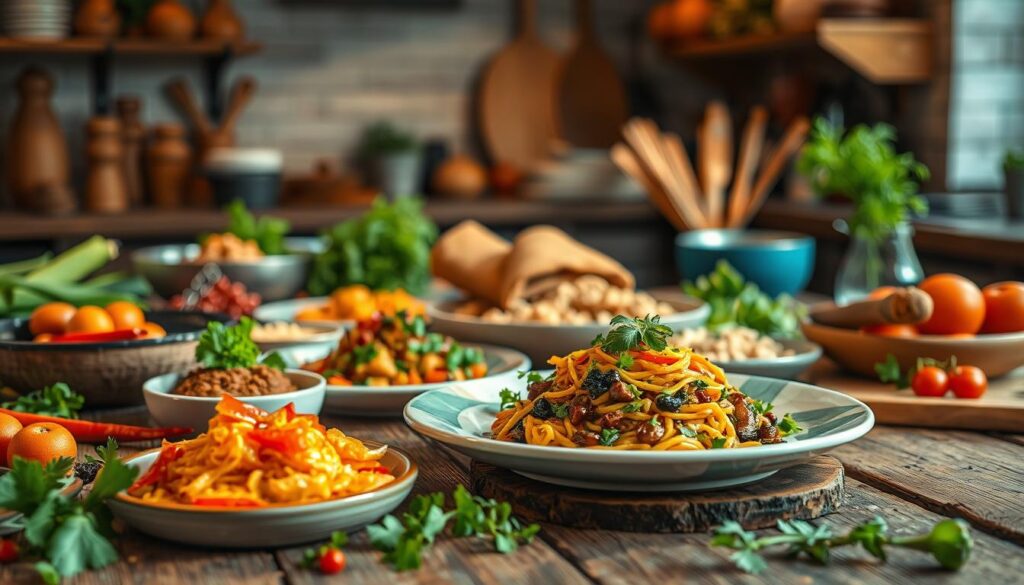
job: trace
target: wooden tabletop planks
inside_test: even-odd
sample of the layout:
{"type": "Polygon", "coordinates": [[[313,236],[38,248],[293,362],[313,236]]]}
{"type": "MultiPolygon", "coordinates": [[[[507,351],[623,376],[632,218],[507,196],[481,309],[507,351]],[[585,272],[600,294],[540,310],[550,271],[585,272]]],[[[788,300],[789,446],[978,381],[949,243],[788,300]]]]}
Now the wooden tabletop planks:
{"type": "MultiPolygon", "coordinates": [[[[1024,528],[1024,436],[994,436],[967,432],[878,427],[862,440],[832,452],[847,466],[847,498],[841,510],[820,520],[842,530],[880,514],[897,532],[923,532],[942,516],[964,517],[976,527],[974,556],[960,573],[941,572],[927,555],[893,550],[888,564],[879,563],[860,550],[840,550],[829,567],[777,557],[770,560],[768,573],[756,578],[734,569],[725,550],[709,548],[707,534],[654,534],[572,529],[544,523],[538,539],[511,555],[498,555],[483,540],[442,538],[426,553],[421,570],[397,573],[380,562],[381,555],[370,546],[363,531],[353,535],[346,551],[348,567],[342,575],[330,577],[299,567],[304,547],[269,551],[206,550],[153,540],[129,529],[117,542],[123,560],[107,569],[85,573],[69,582],[75,585],[141,584],[196,585],[200,583],[315,584],[323,583],[386,584],[514,584],[535,585],[550,583],[632,585],[639,582],[754,583],[772,582],[844,584],[901,583],[927,580],[939,584],[1014,583],[1024,571],[1024,528]]],[[[353,436],[384,441],[408,453],[420,467],[415,493],[438,491],[449,493],[459,482],[468,485],[468,460],[415,435],[399,420],[345,419],[324,416],[325,424],[338,426],[353,436]]],[[[0,566],[0,583],[38,583],[34,571],[26,564],[0,566]]],[[[90,414],[90,418],[136,423],[145,422],[145,411],[132,409],[90,414]]]]}

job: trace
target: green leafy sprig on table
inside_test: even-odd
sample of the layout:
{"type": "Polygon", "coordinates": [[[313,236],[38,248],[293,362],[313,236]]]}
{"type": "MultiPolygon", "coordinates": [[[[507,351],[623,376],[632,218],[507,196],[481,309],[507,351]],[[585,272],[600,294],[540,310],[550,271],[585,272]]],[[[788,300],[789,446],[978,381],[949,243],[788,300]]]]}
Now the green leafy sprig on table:
{"type": "Polygon", "coordinates": [[[259,346],[250,338],[255,321],[247,317],[242,317],[237,325],[228,326],[220,322],[212,321],[207,325],[207,329],[201,335],[198,342],[195,355],[198,362],[206,368],[220,369],[247,368],[260,364],[277,369],[283,370],[286,366],[284,359],[276,351],[261,358],[259,346]]]}
{"type": "Polygon", "coordinates": [[[923,215],[928,211],[927,201],[917,193],[919,182],[929,179],[929,169],[915,159],[912,153],[897,153],[895,149],[895,130],[885,123],[873,126],[859,125],[847,132],[840,126],[833,125],[823,118],[818,118],[814,124],[809,141],[804,147],[797,164],[798,170],[808,178],[813,189],[821,196],[838,195],[849,198],[856,206],[848,221],[852,235],[864,237],[877,242],[890,234],[912,214],[923,215]]]}
{"type": "Polygon", "coordinates": [[[391,290],[402,288],[414,294],[422,294],[430,282],[429,260],[431,247],[438,234],[437,226],[422,213],[422,201],[414,198],[401,198],[390,204],[379,197],[363,216],[338,224],[325,233],[326,249],[315,257],[307,287],[310,295],[327,295],[338,287],[354,284],[363,284],[373,289],[391,290]]]}
{"type": "Polygon", "coordinates": [[[74,392],[66,383],[60,382],[18,397],[14,400],[0,403],[0,407],[10,410],[69,419],[76,419],[85,402],[84,396],[74,392]]]}
{"type": "Polygon", "coordinates": [[[110,513],[105,502],[133,484],[138,474],[138,468],[126,465],[117,457],[117,442],[109,438],[107,445],[96,450],[103,462],[103,466],[89,494],[83,499],[60,493],[69,481],[67,477],[73,465],[72,458],[56,459],[44,466],[37,461],[15,457],[12,470],[0,478],[0,508],[16,511],[25,515],[19,522],[24,529],[23,535],[29,554],[40,559],[36,568],[46,583],[58,583],[61,577],[69,577],[87,569],[101,568],[118,560],[117,552],[109,540],[113,535],[110,513]]]}
{"type": "Polygon", "coordinates": [[[225,210],[229,217],[228,231],[243,240],[253,240],[264,254],[271,255],[285,254],[287,251],[283,240],[291,228],[289,222],[283,219],[264,215],[257,218],[248,210],[243,201],[236,199],[226,206],[225,210]]]}
{"type": "Polygon", "coordinates": [[[695,282],[686,282],[681,286],[686,294],[706,301],[711,310],[706,326],[713,331],[736,326],[748,327],[764,335],[791,338],[800,336],[800,322],[806,314],[806,307],[788,295],[780,295],[774,299],[762,292],[756,284],[749,282],[726,260],[719,260],[713,272],[697,278],[695,282]]]}
{"type": "Polygon", "coordinates": [[[760,553],[772,547],[785,547],[790,556],[806,556],[823,565],[829,562],[831,549],[849,545],[859,546],[884,563],[887,557],[885,547],[891,546],[929,552],[944,569],[959,570],[968,560],[974,546],[968,523],[958,519],[939,520],[927,534],[907,536],[890,535],[885,519],[877,517],[870,521],[856,526],[845,535],[836,535],[828,525],[817,526],[802,520],[780,521],[776,524],[781,534],[759,537],[753,532],[747,531],[736,521],[728,521],[716,530],[709,545],[735,549],[730,558],[742,571],[755,574],[767,569],[767,563],[760,553]]]}
{"type": "Polygon", "coordinates": [[[667,340],[673,333],[670,327],[661,324],[659,315],[632,318],[621,315],[617,315],[610,320],[611,328],[607,334],[600,335],[591,342],[591,346],[600,345],[603,350],[613,355],[617,355],[636,349],[650,349],[656,351],[664,350],[667,346],[667,340]]]}
{"type": "Polygon", "coordinates": [[[415,497],[401,519],[389,514],[382,519],[381,523],[368,526],[367,531],[373,546],[385,553],[384,560],[399,571],[420,568],[424,550],[450,527],[450,535],[456,537],[467,537],[474,536],[492,540],[496,551],[505,554],[515,551],[520,543],[530,543],[539,530],[538,524],[524,525],[512,515],[510,504],[472,495],[464,486],[459,485],[452,494],[454,509],[445,510],[445,495],[439,492],[415,497]]]}
{"type": "Polygon", "coordinates": [[[918,358],[914,367],[904,373],[895,355],[888,353],[885,361],[876,363],[874,369],[881,382],[895,384],[898,389],[904,389],[909,387],[917,371],[927,366],[933,366],[938,367],[944,371],[949,371],[956,368],[957,360],[956,355],[950,356],[949,360],[945,361],[928,358],[918,358]]]}

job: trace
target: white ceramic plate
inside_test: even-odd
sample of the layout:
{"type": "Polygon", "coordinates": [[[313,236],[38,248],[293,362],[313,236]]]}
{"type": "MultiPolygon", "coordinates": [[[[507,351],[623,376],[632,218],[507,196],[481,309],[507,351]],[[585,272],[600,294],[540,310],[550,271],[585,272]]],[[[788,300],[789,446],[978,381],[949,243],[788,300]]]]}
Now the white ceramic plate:
{"type": "MultiPolygon", "coordinates": [[[[608,333],[609,323],[595,323],[583,325],[552,325],[534,322],[496,323],[485,321],[477,317],[455,314],[452,309],[461,301],[441,301],[428,305],[428,314],[431,319],[431,330],[451,336],[465,343],[474,342],[507,346],[524,352],[538,365],[545,364],[552,355],[565,355],[579,348],[588,347],[596,335],[608,333]]],[[[661,316],[661,322],[675,330],[703,325],[710,313],[710,307],[699,300],[679,294],[668,297],[655,293],[655,298],[670,303],[678,312],[661,316]]]]}
{"type": "MultiPolygon", "coordinates": [[[[735,375],[729,381],[751,397],[773,403],[777,413],[790,413],[805,431],[787,438],[784,443],[751,448],[696,451],[620,451],[539,446],[499,441],[489,438],[491,424],[498,409],[500,387],[492,385],[469,388],[454,386],[431,391],[413,399],[405,408],[405,420],[417,432],[478,460],[510,469],[524,476],[550,483],[588,489],[649,492],[710,490],[750,483],[769,477],[781,468],[793,465],[860,437],[872,428],[875,416],[865,404],[841,393],[802,383],[766,378],[735,375]]],[[[520,380],[514,388],[525,392],[525,381],[520,380]]]]}
{"type": "MultiPolygon", "coordinates": [[[[170,373],[149,379],[143,384],[143,395],[150,414],[160,426],[187,427],[194,429],[196,434],[207,431],[209,419],[216,415],[216,405],[220,402],[220,397],[208,397],[186,396],[172,393],[181,378],[179,374],[170,373]]],[[[242,396],[236,397],[242,402],[256,406],[269,412],[275,411],[291,403],[295,404],[296,413],[319,415],[325,398],[325,379],[318,374],[302,370],[290,369],[285,371],[286,375],[298,389],[290,392],[261,396],[242,396]]]]}
{"type": "MultiPolygon", "coordinates": [[[[186,544],[222,548],[274,548],[326,540],[335,530],[354,531],[376,521],[396,508],[409,495],[418,474],[416,465],[404,454],[390,447],[380,462],[396,476],[396,481],[370,492],[318,503],[298,505],[277,505],[254,509],[198,507],[179,504],[150,504],[123,492],[108,502],[115,516],[142,532],[160,538],[186,544]]],[[[140,473],[144,473],[160,454],[156,448],[128,458],[127,462],[140,468],[140,473]]],[[[368,447],[375,448],[380,443],[365,441],[368,447]]]]}
{"type": "MultiPolygon", "coordinates": [[[[531,361],[526,355],[511,349],[481,344],[469,344],[483,350],[488,369],[488,375],[481,379],[458,382],[447,382],[415,385],[382,387],[376,386],[343,386],[327,385],[323,411],[334,415],[349,416],[397,417],[401,415],[406,404],[412,398],[430,390],[451,386],[470,389],[513,386],[518,380],[518,372],[531,369],[531,361]]],[[[296,367],[325,357],[333,348],[325,349],[317,347],[295,347],[278,350],[289,367],[296,367]]]]}

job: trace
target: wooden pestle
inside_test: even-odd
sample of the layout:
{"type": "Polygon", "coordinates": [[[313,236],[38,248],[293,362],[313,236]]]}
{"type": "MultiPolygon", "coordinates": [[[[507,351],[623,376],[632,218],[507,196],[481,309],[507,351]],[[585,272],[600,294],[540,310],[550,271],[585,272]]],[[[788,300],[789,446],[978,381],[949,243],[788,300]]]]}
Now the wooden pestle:
{"type": "Polygon", "coordinates": [[[934,307],[931,297],[923,291],[914,287],[898,288],[890,295],[882,299],[865,300],[841,307],[832,306],[812,312],[811,317],[817,323],[829,326],[852,329],[868,326],[886,324],[916,324],[926,321],[931,315],[934,307]]]}

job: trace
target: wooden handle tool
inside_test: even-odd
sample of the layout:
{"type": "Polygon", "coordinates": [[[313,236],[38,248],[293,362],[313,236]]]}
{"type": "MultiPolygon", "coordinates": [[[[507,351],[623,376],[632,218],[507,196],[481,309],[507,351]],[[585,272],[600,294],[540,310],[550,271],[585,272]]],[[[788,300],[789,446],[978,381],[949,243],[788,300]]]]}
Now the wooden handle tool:
{"type": "Polygon", "coordinates": [[[212,130],[211,123],[198,106],[186,81],[180,78],[178,78],[169,82],[166,87],[166,92],[173,102],[179,107],[199,133],[203,135],[209,134],[212,130]]]}
{"type": "Polygon", "coordinates": [[[763,147],[768,117],[767,109],[763,106],[758,105],[751,109],[744,131],[740,148],[728,205],[728,214],[726,225],[730,228],[740,228],[744,213],[749,205],[752,185],[763,147]]]}
{"type": "Polygon", "coordinates": [[[618,143],[611,147],[610,155],[613,162],[625,173],[632,178],[645,189],[649,197],[665,218],[679,231],[685,231],[690,229],[683,218],[679,215],[659,182],[648,174],[636,157],[635,153],[626,144],[618,143]]]}
{"type": "Polygon", "coordinates": [[[252,77],[246,76],[238,79],[233,87],[227,108],[219,129],[222,133],[233,134],[238,119],[242,111],[251,99],[257,87],[256,81],[252,77]]]}
{"type": "Polygon", "coordinates": [[[799,150],[802,146],[810,129],[810,121],[805,117],[799,117],[791,123],[778,146],[773,150],[764,166],[761,170],[754,185],[750,202],[744,213],[739,225],[746,225],[760,209],[772,188],[784,170],[788,162],[799,150]]]}
{"type": "Polygon", "coordinates": [[[899,288],[886,298],[862,301],[841,307],[832,306],[812,312],[811,319],[820,324],[835,327],[854,329],[867,326],[887,324],[917,324],[925,321],[931,316],[934,306],[931,297],[923,291],[915,287],[899,288]]]}
{"type": "Polygon", "coordinates": [[[711,226],[720,227],[724,225],[724,200],[725,190],[732,174],[733,140],[732,122],[727,107],[722,102],[712,101],[706,108],[705,118],[699,130],[700,141],[698,154],[700,179],[707,205],[707,218],[711,226]]]}

